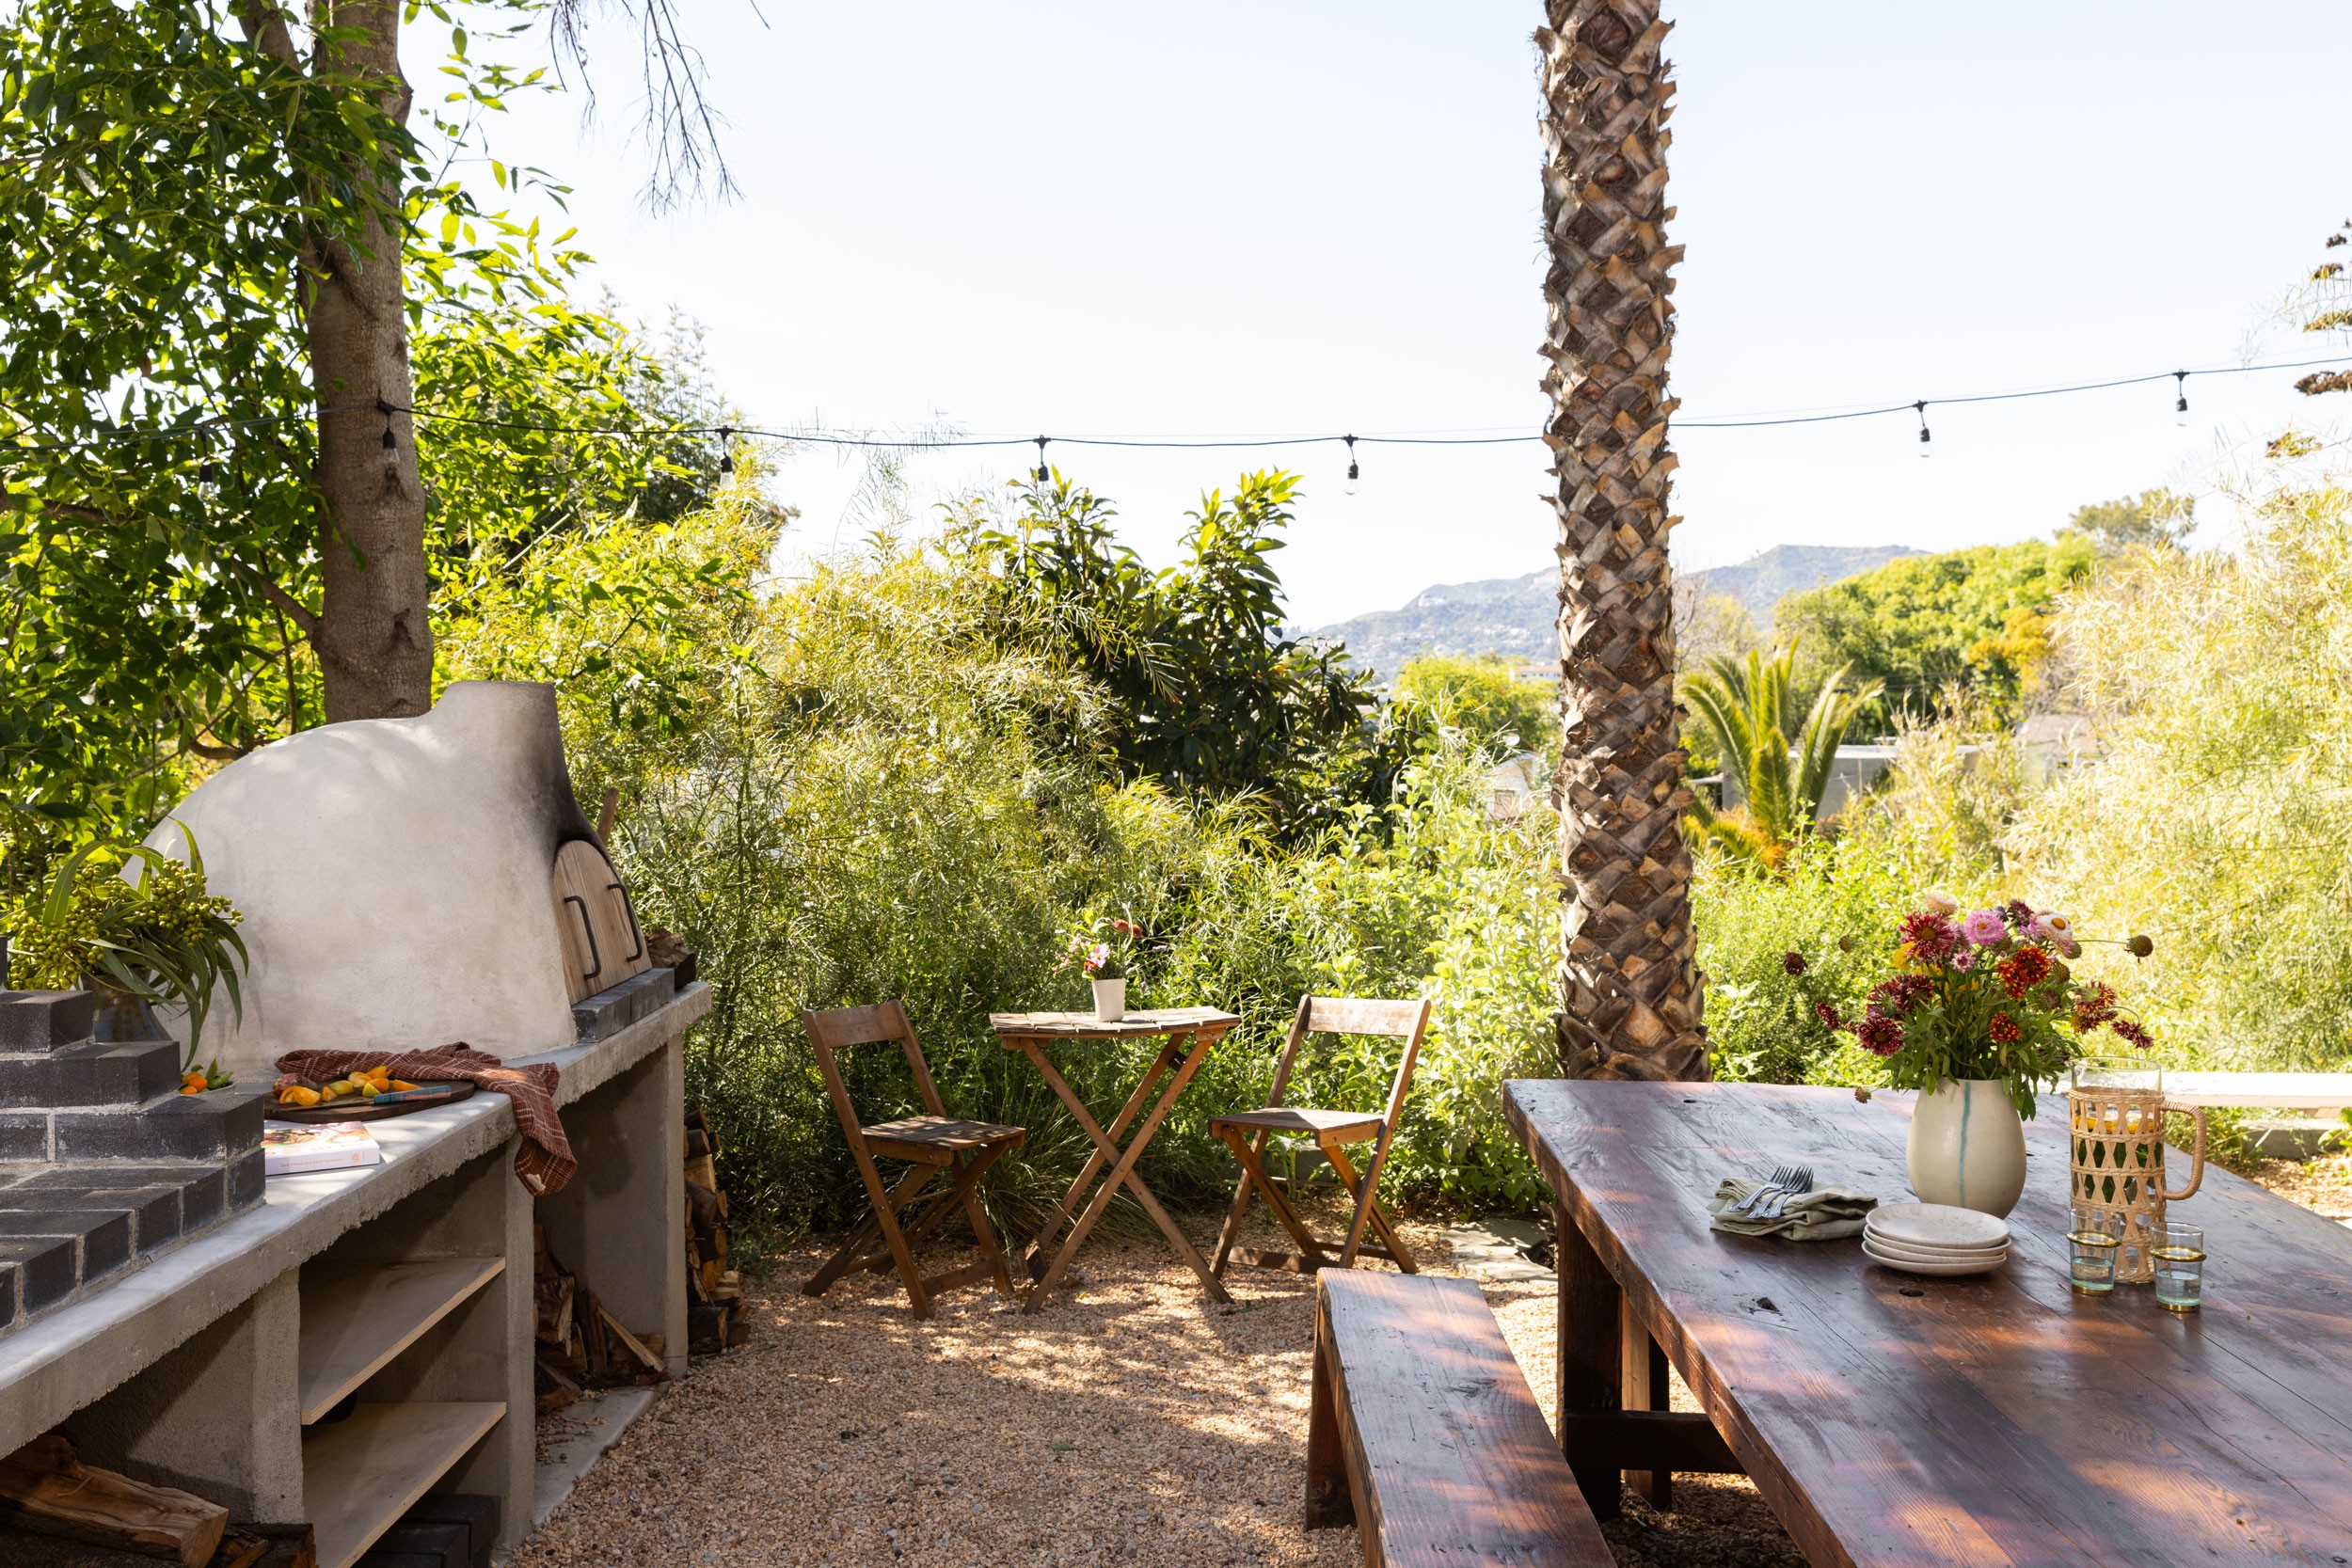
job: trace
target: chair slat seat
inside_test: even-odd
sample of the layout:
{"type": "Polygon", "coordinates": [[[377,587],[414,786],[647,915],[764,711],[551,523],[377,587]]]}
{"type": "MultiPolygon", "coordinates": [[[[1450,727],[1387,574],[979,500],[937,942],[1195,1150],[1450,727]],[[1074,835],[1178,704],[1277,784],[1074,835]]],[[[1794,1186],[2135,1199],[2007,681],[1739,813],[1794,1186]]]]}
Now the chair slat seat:
{"type": "Polygon", "coordinates": [[[1375,1135],[1384,1122],[1380,1115],[1304,1107],[1272,1107],[1219,1116],[1211,1120],[1211,1132],[1217,1135],[1227,1126],[1245,1131],[1271,1131],[1329,1135],[1356,1141],[1349,1134],[1375,1135]]]}
{"type": "Polygon", "coordinates": [[[957,1151],[999,1146],[1017,1147],[1026,1136],[1023,1128],[947,1117],[925,1115],[904,1117],[861,1129],[866,1142],[880,1154],[894,1155],[898,1148],[909,1150],[914,1158],[944,1158],[957,1151]]]}

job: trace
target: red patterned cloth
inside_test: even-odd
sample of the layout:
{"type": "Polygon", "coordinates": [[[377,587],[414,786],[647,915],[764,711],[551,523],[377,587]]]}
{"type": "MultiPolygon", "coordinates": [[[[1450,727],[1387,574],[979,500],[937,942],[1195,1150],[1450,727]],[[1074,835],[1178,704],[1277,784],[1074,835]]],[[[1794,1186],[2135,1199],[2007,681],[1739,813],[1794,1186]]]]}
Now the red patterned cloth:
{"type": "Polygon", "coordinates": [[[522,1143],[516,1159],[516,1175],[535,1196],[561,1191],[578,1169],[552,1097],[559,1081],[558,1068],[545,1063],[516,1067],[459,1042],[432,1050],[399,1053],[310,1050],[293,1052],[278,1059],[277,1069],[326,1084],[353,1071],[386,1066],[393,1077],[414,1082],[432,1080],[472,1082],[481,1089],[510,1098],[522,1143]]]}

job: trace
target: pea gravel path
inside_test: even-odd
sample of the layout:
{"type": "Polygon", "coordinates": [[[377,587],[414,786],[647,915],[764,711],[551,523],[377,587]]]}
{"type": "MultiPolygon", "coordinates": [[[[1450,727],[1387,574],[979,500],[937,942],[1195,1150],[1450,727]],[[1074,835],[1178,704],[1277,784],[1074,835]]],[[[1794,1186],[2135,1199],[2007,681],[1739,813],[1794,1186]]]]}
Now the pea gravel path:
{"type": "MultiPolygon", "coordinates": [[[[1312,1293],[1310,1278],[1237,1266],[1227,1275],[1234,1304],[1212,1305],[1163,1247],[1100,1238],[1080,1260],[1088,1285],[1059,1293],[1034,1318],[985,1289],[950,1292],[929,1324],[912,1321],[898,1291],[866,1275],[813,1302],[796,1291],[822,1255],[814,1248],[785,1258],[766,1284],[749,1286],[754,1337],[745,1347],[695,1364],[608,1452],[513,1560],[517,1568],[605,1564],[1187,1564],[1281,1563],[1298,1568],[1348,1568],[1361,1560],[1355,1531],[1300,1529],[1312,1293]]],[[[1612,1528],[1622,1565],[1799,1563],[1746,1483],[1692,1477],[1680,1512],[1663,1518],[1638,1509],[1612,1528]]],[[[1552,1291],[1549,1281],[1489,1283],[1486,1289],[1540,1399],[1549,1400],[1552,1291]]],[[[1402,1226],[1425,1269],[1454,1273],[1440,1223],[1402,1226]]],[[[1215,1223],[1197,1214],[1187,1224],[1198,1237],[1215,1223]]],[[[1277,1245],[1271,1229],[1246,1241],[1277,1245]]]]}

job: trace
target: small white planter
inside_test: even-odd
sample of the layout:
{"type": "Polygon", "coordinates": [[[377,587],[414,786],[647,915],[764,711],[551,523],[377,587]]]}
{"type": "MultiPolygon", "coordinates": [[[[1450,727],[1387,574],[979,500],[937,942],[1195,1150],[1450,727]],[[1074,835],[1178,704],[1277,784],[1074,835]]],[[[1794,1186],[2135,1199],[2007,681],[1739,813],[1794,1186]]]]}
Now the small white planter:
{"type": "Polygon", "coordinates": [[[1126,981],[1123,977],[1112,979],[1096,979],[1091,982],[1093,990],[1095,1012],[1098,1019],[1104,1022],[1120,1022],[1124,1018],[1126,981]]]}
{"type": "Polygon", "coordinates": [[[2005,1217],[2020,1200],[2026,1180],[2026,1147],[2020,1118],[2000,1081],[1944,1081],[1917,1097],[1907,1141],[1907,1165],[1914,1191],[1921,1201],[1967,1209],[2005,1217]]]}

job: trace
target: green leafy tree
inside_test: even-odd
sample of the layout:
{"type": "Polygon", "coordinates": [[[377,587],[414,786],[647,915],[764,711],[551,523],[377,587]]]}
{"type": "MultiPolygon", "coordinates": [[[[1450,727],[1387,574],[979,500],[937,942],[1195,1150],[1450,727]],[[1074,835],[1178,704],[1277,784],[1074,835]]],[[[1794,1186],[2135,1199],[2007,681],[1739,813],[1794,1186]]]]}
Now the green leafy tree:
{"type": "Polygon", "coordinates": [[[1532,682],[1516,677],[1517,665],[1496,657],[1473,657],[1425,656],[1406,661],[1388,695],[1392,705],[1419,706],[1443,727],[1459,730],[1481,749],[1498,755],[1522,750],[1551,751],[1557,748],[1556,688],[1550,681],[1532,682]]]}
{"type": "Polygon", "coordinates": [[[2077,507],[2062,534],[2078,534],[2092,540],[2102,557],[2113,556],[2137,547],[2180,547],[2194,527],[2194,498],[2161,488],[2145,490],[2138,495],[2077,507]]]}
{"type": "Polygon", "coordinates": [[[1738,808],[1718,814],[1695,800],[1690,820],[1694,839],[1774,867],[1784,860],[1790,843],[1815,828],[1838,752],[1856,715],[1880,693],[1876,681],[1847,690],[1843,666],[1821,682],[1808,704],[1796,684],[1794,650],[1784,646],[1769,656],[1752,650],[1743,661],[1721,655],[1683,681],[1682,698],[1709,731],[1727,783],[1737,776],[1743,798],[1738,808]]]}
{"type": "MultiPolygon", "coordinates": [[[[426,342],[483,313],[529,316],[536,341],[605,330],[573,319],[561,287],[579,256],[530,220],[485,209],[449,171],[479,158],[501,197],[561,193],[541,175],[482,157],[481,121],[544,76],[484,55],[548,13],[531,0],[507,0],[460,12],[368,0],[296,14],[269,0],[28,0],[0,20],[0,216],[10,238],[11,287],[0,300],[0,546],[11,598],[0,626],[0,743],[18,826],[38,839],[88,812],[143,819],[177,792],[186,770],[269,739],[306,678],[319,689],[306,717],[348,718],[420,712],[431,699],[429,488],[408,408],[436,386],[426,342]],[[422,13],[448,29],[438,100],[420,105],[399,66],[401,26],[422,13]]],[[[656,120],[691,134],[691,69],[663,74],[656,120]]],[[[656,54],[682,65],[665,0],[636,0],[656,54]]],[[[558,38],[577,38],[577,7],[557,0],[558,38]]]]}
{"type": "Polygon", "coordinates": [[[1372,692],[1341,646],[1286,636],[1279,577],[1272,562],[1299,488],[1295,475],[1271,470],[1242,475],[1232,494],[1210,491],[1191,516],[1180,562],[1155,573],[1113,537],[1109,501],[1060,476],[1024,488],[1020,512],[1008,528],[994,527],[966,507],[952,519],[951,548],[973,551],[995,581],[994,629],[1010,642],[1055,657],[1104,689],[1118,718],[1107,742],[1126,776],[1153,778],[1183,793],[1209,797],[1261,796],[1288,827],[1329,818],[1329,781],[1361,752],[1372,692]]]}
{"type": "Polygon", "coordinates": [[[1997,714],[2018,702],[2046,648],[2046,616],[2062,594],[2090,578],[2100,550],[2090,536],[2073,531],[2053,542],[2032,541],[1901,559],[1846,580],[1785,597],[1774,611],[1774,626],[1818,669],[1848,668],[1859,681],[1880,683],[1885,707],[1897,714],[1929,717],[1955,689],[1997,714]]]}

